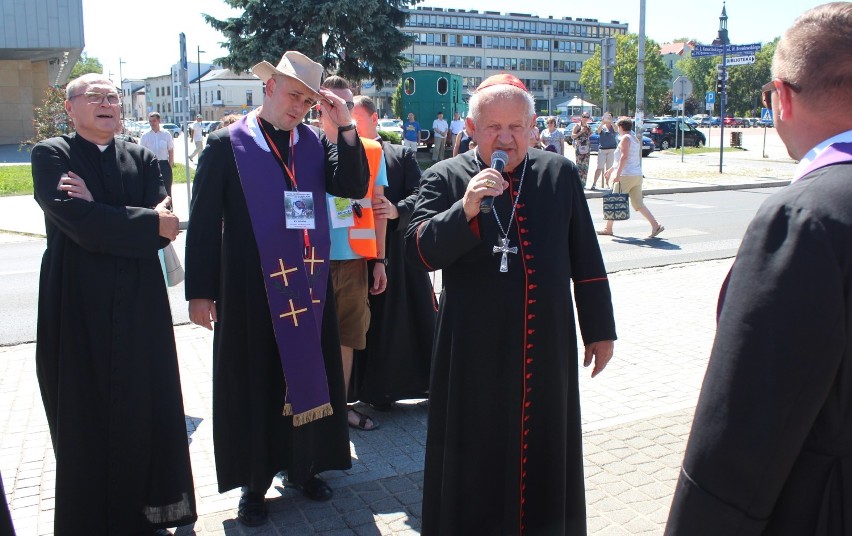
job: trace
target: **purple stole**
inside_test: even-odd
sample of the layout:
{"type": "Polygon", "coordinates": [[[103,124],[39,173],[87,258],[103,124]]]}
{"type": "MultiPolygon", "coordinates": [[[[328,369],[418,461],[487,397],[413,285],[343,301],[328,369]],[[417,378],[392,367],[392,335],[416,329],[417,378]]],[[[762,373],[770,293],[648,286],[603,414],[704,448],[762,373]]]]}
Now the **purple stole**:
{"type": "Polygon", "coordinates": [[[257,127],[258,118],[253,114],[229,126],[230,138],[260,257],[260,262],[272,324],[287,388],[284,415],[292,415],[295,427],[332,414],[328,385],[321,344],[322,318],[329,274],[330,239],[325,196],[325,151],[317,135],[305,125],[298,125],[298,142],[295,147],[295,168],[299,192],[313,192],[315,229],[309,230],[310,247],[306,248],[303,229],[288,230],[285,226],[285,192],[288,188],[284,173],[272,152],[262,149],[256,141],[264,139],[257,127]],[[248,117],[254,120],[254,134],[249,128],[248,117]]]}
{"type": "Polygon", "coordinates": [[[821,168],[838,163],[848,162],[852,162],[852,142],[833,143],[823,151],[806,167],[804,171],[797,179],[821,168]]]}

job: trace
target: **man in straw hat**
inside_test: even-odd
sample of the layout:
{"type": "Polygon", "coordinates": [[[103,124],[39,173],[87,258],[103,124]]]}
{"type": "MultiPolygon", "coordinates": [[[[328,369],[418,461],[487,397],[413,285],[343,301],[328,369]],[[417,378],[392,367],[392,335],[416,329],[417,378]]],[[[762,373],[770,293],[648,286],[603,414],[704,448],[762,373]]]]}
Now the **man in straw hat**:
{"type": "Polygon", "coordinates": [[[607,275],[575,164],[555,153],[528,150],[529,130],[535,125],[534,100],[518,78],[504,73],[485,80],[471,97],[467,127],[477,145],[476,149],[435,165],[424,174],[406,238],[407,259],[427,270],[442,269],[444,283],[433,357],[423,502],[423,535],[511,534],[574,535],[586,532],[575,322],[572,301],[576,298],[580,329],[586,346],[584,365],[594,364],[593,377],[602,371],[612,356],[615,328],[607,275]],[[501,174],[491,164],[502,151],[506,166],[501,174]],[[489,213],[481,212],[482,200],[494,199],[489,213]]]}
{"type": "Polygon", "coordinates": [[[329,228],[325,193],[360,199],[367,191],[368,165],[345,101],[320,86],[323,67],[297,51],[286,52],[276,67],[263,60],[251,70],[266,83],[263,106],[227,128],[211,133],[197,170],[187,238],[186,289],[191,321],[210,330],[215,322],[213,396],[215,457],[220,492],[243,488],[237,516],[245,525],[260,525],[268,520],[264,496],[277,472],[287,470],[287,478],[313,500],[328,500],[333,492],[316,474],[326,470],[351,467],[338,331],[332,289],[329,279],[329,228]],[[338,128],[339,142],[333,145],[316,129],[301,122],[316,101],[338,128]]]}

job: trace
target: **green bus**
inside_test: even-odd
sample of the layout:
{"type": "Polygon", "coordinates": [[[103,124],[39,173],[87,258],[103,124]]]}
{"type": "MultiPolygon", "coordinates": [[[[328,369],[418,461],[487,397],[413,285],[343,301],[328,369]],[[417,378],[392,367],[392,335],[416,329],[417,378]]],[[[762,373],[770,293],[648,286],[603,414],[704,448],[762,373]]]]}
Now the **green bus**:
{"type": "MultiPolygon", "coordinates": [[[[463,92],[463,80],[461,76],[447,72],[432,70],[418,70],[403,74],[402,82],[402,119],[407,120],[408,113],[414,113],[417,120],[421,125],[420,143],[431,149],[433,142],[432,123],[436,118],[439,111],[444,113],[444,118],[448,124],[452,121],[455,112],[459,112],[462,118],[466,117],[468,109],[467,99],[463,92]]],[[[448,139],[448,146],[452,148],[452,141],[448,139]]]]}

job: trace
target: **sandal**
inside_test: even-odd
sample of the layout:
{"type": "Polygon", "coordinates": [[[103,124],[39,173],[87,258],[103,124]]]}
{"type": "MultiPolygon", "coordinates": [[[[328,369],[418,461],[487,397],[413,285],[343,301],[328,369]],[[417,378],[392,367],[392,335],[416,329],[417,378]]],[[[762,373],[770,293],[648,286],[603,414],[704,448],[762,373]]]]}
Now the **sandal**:
{"type": "Polygon", "coordinates": [[[654,238],[659,235],[659,234],[665,230],[664,226],[660,224],[652,232],[647,238],[654,238]]]}
{"type": "Polygon", "coordinates": [[[613,234],[612,232],[605,229],[600,229],[602,230],[597,230],[596,233],[597,235],[608,236],[612,236],[613,234]]]}
{"type": "Polygon", "coordinates": [[[353,424],[349,419],[349,413],[347,415],[347,420],[350,427],[365,431],[372,431],[377,429],[380,425],[374,419],[358,411],[349,406],[348,411],[358,416],[358,424],[353,424]],[[372,424],[368,427],[368,423],[372,424]]]}

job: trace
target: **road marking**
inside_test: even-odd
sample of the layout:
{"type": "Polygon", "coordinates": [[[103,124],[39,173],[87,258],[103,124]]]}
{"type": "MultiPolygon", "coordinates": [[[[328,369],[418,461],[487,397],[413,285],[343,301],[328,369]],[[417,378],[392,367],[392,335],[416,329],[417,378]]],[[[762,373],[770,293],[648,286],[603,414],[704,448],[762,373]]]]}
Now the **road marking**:
{"type": "Polygon", "coordinates": [[[5,277],[9,276],[22,275],[36,274],[40,273],[40,270],[30,270],[26,271],[18,271],[0,272],[0,277],[5,277]]]}

